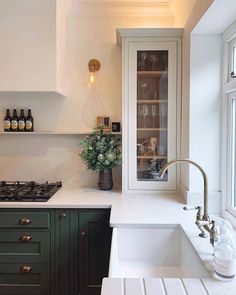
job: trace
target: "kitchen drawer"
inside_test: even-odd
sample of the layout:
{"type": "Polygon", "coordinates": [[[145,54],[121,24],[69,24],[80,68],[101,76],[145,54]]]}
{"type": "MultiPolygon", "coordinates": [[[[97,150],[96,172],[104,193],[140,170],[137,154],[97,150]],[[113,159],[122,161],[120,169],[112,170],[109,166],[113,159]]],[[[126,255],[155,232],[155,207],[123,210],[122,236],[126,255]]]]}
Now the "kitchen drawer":
{"type": "Polygon", "coordinates": [[[17,295],[15,294],[22,295],[50,295],[50,265],[46,264],[0,264],[0,294],[3,295],[17,295]]]}
{"type": "Polygon", "coordinates": [[[45,229],[50,228],[50,221],[51,219],[50,212],[44,212],[18,211],[6,211],[0,210],[0,228],[40,228],[45,229]]]}
{"type": "Polygon", "coordinates": [[[27,230],[23,231],[12,231],[0,230],[0,263],[50,263],[50,232],[28,231],[27,230]]]}

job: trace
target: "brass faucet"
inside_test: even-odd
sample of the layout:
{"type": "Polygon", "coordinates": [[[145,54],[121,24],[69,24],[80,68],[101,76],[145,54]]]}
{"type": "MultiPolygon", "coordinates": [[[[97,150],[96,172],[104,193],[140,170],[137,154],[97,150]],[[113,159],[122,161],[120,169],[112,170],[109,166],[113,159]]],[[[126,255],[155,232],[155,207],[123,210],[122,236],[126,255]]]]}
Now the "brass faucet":
{"type": "Polygon", "coordinates": [[[172,165],[181,162],[186,162],[193,165],[198,168],[201,173],[203,177],[204,183],[204,211],[202,215],[202,210],[201,206],[198,206],[194,208],[187,208],[186,206],[182,209],[187,210],[197,210],[196,219],[195,223],[201,232],[199,236],[203,238],[207,237],[206,231],[210,234],[210,242],[214,247],[214,243],[218,240],[218,234],[216,229],[215,222],[214,220],[210,220],[210,218],[208,214],[208,181],[207,176],[205,172],[201,166],[197,163],[189,159],[181,158],[177,159],[175,159],[170,161],[163,167],[159,173],[160,178],[164,178],[163,177],[167,169],[172,165]]]}

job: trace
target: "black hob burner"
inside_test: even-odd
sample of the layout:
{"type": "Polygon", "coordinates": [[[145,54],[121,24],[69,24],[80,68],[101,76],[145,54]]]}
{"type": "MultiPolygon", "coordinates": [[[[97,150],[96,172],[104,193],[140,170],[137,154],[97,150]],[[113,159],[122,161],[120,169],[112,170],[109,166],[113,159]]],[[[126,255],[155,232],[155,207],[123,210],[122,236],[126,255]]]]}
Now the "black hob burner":
{"type": "Polygon", "coordinates": [[[25,202],[46,202],[62,187],[62,183],[61,182],[49,183],[47,182],[40,184],[36,182],[32,181],[28,182],[16,181],[0,181],[0,203],[1,201],[10,202],[16,202],[20,201],[25,202]]]}

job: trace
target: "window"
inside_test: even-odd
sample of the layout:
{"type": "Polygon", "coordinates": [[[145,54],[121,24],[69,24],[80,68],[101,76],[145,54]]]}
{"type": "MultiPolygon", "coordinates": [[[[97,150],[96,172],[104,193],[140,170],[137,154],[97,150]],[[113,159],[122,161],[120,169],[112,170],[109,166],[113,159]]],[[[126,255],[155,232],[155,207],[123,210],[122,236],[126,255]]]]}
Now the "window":
{"type": "Polygon", "coordinates": [[[229,80],[236,79],[236,39],[233,39],[230,43],[230,52],[229,73],[229,80]]]}
{"type": "Polygon", "coordinates": [[[222,108],[223,112],[222,117],[222,183],[223,215],[223,216],[229,219],[236,227],[236,24],[230,28],[230,35],[228,29],[223,36],[224,41],[223,52],[223,99],[222,108]]]}

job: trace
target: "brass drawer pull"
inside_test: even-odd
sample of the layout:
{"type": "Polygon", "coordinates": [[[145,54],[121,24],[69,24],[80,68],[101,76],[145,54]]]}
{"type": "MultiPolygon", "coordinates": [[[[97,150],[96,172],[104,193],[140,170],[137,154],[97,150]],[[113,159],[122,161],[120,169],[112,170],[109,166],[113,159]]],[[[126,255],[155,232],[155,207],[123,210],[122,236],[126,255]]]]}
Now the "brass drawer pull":
{"type": "Polygon", "coordinates": [[[25,273],[30,273],[32,269],[32,267],[30,266],[23,266],[20,268],[20,272],[25,273]]]}
{"type": "Polygon", "coordinates": [[[28,235],[22,235],[19,239],[22,241],[28,241],[32,240],[32,236],[28,235]]]}
{"type": "Polygon", "coordinates": [[[28,218],[23,218],[19,220],[19,224],[23,225],[27,225],[31,223],[32,221],[28,218]]]}

